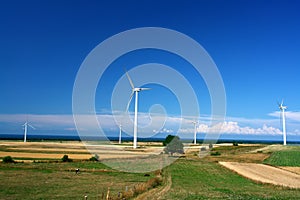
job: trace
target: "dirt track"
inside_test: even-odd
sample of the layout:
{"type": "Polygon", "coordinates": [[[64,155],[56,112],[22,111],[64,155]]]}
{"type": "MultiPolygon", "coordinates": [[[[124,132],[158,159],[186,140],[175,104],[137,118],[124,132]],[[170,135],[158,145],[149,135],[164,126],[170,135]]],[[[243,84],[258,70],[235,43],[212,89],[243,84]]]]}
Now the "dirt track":
{"type": "Polygon", "coordinates": [[[135,200],[151,200],[153,199],[158,200],[162,197],[171,189],[172,183],[172,179],[170,174],[166,174],[166,176],[167,176],[165,180],[166,180],[164,186],[162,187],[155,188],[148,191],[144,193],[143,193],[135,198],[135,200]]]}
{"type": "Polygon", "coordinates": [[[300,175],[295,173],[290,172],[285,170],[270,166],[261,164],[249,163],[227,162],[219,162],[221,165],[234,171],[243,176],[256,181],[264,183],[268,183],[278,185],[284,186],[292,188],[300,188],[300,175]]]}

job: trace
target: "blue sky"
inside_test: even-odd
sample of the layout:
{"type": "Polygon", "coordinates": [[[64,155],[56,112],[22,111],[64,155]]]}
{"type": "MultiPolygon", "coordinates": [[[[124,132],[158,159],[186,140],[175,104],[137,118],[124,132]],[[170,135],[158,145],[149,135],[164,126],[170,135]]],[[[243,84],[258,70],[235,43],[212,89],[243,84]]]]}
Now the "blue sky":
{"type": "MultiPolygon", "coordinates": [[[[188,1],[170,1],[24,1],[16,1],[2,2],[0,9],[0,22],[1,26],[0,37],[0,134],[22,132],[20,126],[27,118],[38,128],[32,132],[62,133],[75,129],[72,120],[72,99],[73,85],[78,71],[86,56],[100,43],[111,36],[130,29],[142,27],[161,27],[176,30],[192,38],[204,47],[216,64],[222,77],[226,91],[227,103],[226,128],[226,132],[235,133],[260,134],[279,135],[280,123],[276,101],[284,100],[288,107],[287,118],[288,134],[300,137],[300,84],[299,80],[300,70],[300,12],[300,2],[295,0],[283,1],[212,0],[188,1]]],[[[179,70],[193,86],[199,99],[203,124],[210,113],[209,94],[201,77],[196,76],[191,66],[183,60],[169,53],[155,50],[141,50],[122,56],[110,66],[98,87],[95,106],[100,118],[111,111],[110,103],[113,86],[120,77],[124,75],[124,67],[131,71],[136,65],[154,62],[165,64],[179,70]]],[[[156,85],[152,85],[153,91],[141,94],[140,111],[146,115],[151,104],[163,104],[169,117],[176,118],[180,115],[177,102],[172,94],[156,85]]],[[[107,122],[106,127],[107,131],[112,133],[118,130],[114,123],[107,122]]],[[[176,130],[171,124],[161,131],[171,133],[176,130]]],[[[192,132],[188,124],[181,128],[183,133],[192,132]]],[[[193,116],[185,122],[189,124],[193,116]]],[[[205,127],[203,127],[199,132],[205,132],[205,127]]]]}

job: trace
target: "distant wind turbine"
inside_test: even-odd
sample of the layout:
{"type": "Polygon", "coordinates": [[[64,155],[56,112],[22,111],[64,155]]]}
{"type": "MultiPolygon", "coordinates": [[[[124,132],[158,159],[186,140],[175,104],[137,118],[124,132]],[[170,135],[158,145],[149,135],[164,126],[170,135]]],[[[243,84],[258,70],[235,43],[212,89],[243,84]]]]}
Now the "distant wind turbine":
{"type": "Polygon", "coordinates": [[[119,128],[119,144],[121,144],[122,136],[122,125],[120,123],[119,128]]]}
{"type": "Polygon", "coordinates": [[[36,129],[26,121],[24,124],[25,125],[21,125],[24,126],[24,143],[26,143],[27,137],[27,132],[28,126],[32,128],[32,129],[36,129]]]}
{"type": "Polygon", "coordinates": [[[197,143],[196,139],[197,133],[197,126],[198,122],[194,121],[192,122],[194,125],[194,142],[195,146],[197,143]]]}
{"type": "Polygon", "coordinates": [[[279,109],[281,110],[282,124],[283,140],[283,145],[286,145],[286,131],[285,116],[285,111],[287,108],[288,107],[283,105],[283,99],[280,105],[278,102],[279,109]]]}
{"type": "Polygon", "coordinates": [[[126,109],[126,113],[128,111],[130,103],[132,99],[134,94],[135,94],[135,106],[134,123],[134,131],[133,144],[133,148],[136,149],[137,147],[137,129],[138,121],[137,117],[138,111],[138,92],[145,90],[149,90],[151,88],[141,88],[135,87],[127,71],[126,70],[126,74],[132,89],[132,92],[126,109]]]}

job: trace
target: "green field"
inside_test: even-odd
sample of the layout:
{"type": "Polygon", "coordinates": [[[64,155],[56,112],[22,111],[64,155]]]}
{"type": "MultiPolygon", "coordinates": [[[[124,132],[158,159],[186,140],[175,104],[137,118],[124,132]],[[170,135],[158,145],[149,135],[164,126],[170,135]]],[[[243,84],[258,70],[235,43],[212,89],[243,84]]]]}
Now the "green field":
{"type": "Polygon", "coordinates": [[[127,186],[128,191],[129,190],[141,182],[145,182],[154,177],[153,172],[149,177],[145,177],[144,174],[138,174],[119,172],[111,170],[101,163],[87,162],[58,163],[52,162],[45,162],[43,163],[0,163],[0,199],[83,199],[84,195],[88,195],[89,199],[100,199],[107,194],[108,186],[110,189],[110,196],[116,198],[119,192],[125,191],[127,186]],[[76,168],[80,168],[81,172],[76,175],[75,170],[76,168]]]}
{"type": "Polygon", "coordinates": [[[276,166],[287,166],[300,167],[300,150],[282,150],[284,151],[279,151],[273,152],[269,158],[265,160],[265,163],[268,164],[276,166]]]}
{"type": "Polygon", "coordinates": [[[198,199],[300,199],[300,190],[294,190],[272,185],[263,184],[259,184],[238,175],[214,162],[209,162],[194,160],[181,159],[167,168],[172,176],[172,186],[170,190],[163,199],[183,199],[187,200],[198,199]]]}
{"type": "MultiPolygon", "coordinates": [[[[265,163],[277,166],[299,166],[300,154],[300,147],[277,147],[267,150],[258,150],[264,148],[270,147],[266,145],[252,145],[250,146],[225,146],[214,148],[213,152],[219,152],[219,155],[215,156],[209,154],[204,158],[198,158],[198,150],[192,151],[162,170],[162,178],[164,181],[162,185],[148,191],[147,199],[158,199],[155,195],[159,189],[164,190],[161,194],[161,199],[176,199],[180,200],[184,199],[188,200],[195,199],[300,199],[300,190],[266,184],[256,183],[237,174],[218,164],[218,161],[251,162],[258,163],[265,163]]],[[[106,199],[108,188],[110,199],[118,199],[119,192],[125,194],[133,191],[146,192],[147,190],[141,190],[146,184],[157,178],[158,172],[153,172],[147,176],[143,173],[132,173],[120,172],[112,169],[99,162],[92,162],[81,160],[74,160],[74,162],[62,162],[59,160],[46,159],[41,161],[29,162],[5,163],[0,162],[0,199],[84,199],[84,195],[88,195],[88,199],[106,199]],[[80,174],[75,174],[76,167],[81,170],[80,174]]],[[[12,152],[8,150],[7,155],[12,152]]],[[[137,193],[133,196],[137,197],[137,193]]]]}

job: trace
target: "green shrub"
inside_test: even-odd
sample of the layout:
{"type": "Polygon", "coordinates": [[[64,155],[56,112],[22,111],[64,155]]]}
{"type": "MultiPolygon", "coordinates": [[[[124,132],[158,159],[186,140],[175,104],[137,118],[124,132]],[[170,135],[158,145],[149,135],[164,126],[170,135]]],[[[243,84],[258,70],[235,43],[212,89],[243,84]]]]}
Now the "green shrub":
{"type": "Polygon", "coordinates": [[[211,152],[211,156],[217,156],[221,155],[221,153],[217,151],[213,152],[211,152]]]}
{"type": "Polygon", "coordinates": [[[6,156],[1,160],[5,163],[14,163],[15,162],[11,156],[6,156]]]}
{"type": "Polygon", "coordinates": [[[238,143],[237,142],[233,142],[233,146],[238,146],[238,143]]]}
{"type": "Polygon", "coordinates": [[[99,161],[99,157],[96,153],[94,156],[89,159],[89,161],[99,161]]]}
{"type": "Polygon", "coordinates": [[[72,159],[69,159],[68,155],[64,155],[62,158],[62,161],[65,162],[72,162],[72,159]]]}
{"type": "Polygon", "coordinates": [[[175,136],[170,143],[169,142],[165,148],[164,147],[164,152],[168,154],[169,152],[172,156],[174,153],[178,153],[183,154],[184,152],[183,144],[182,143],[179,137],[177,136],[175,136]]]}
{"type": "Polygon", "coordinates": [[[175,136],[173,135],[168,135],[164,141],[163,142],[163,146],[167,146],[167,144],[168,144],[173,140],[175,136]]]}

